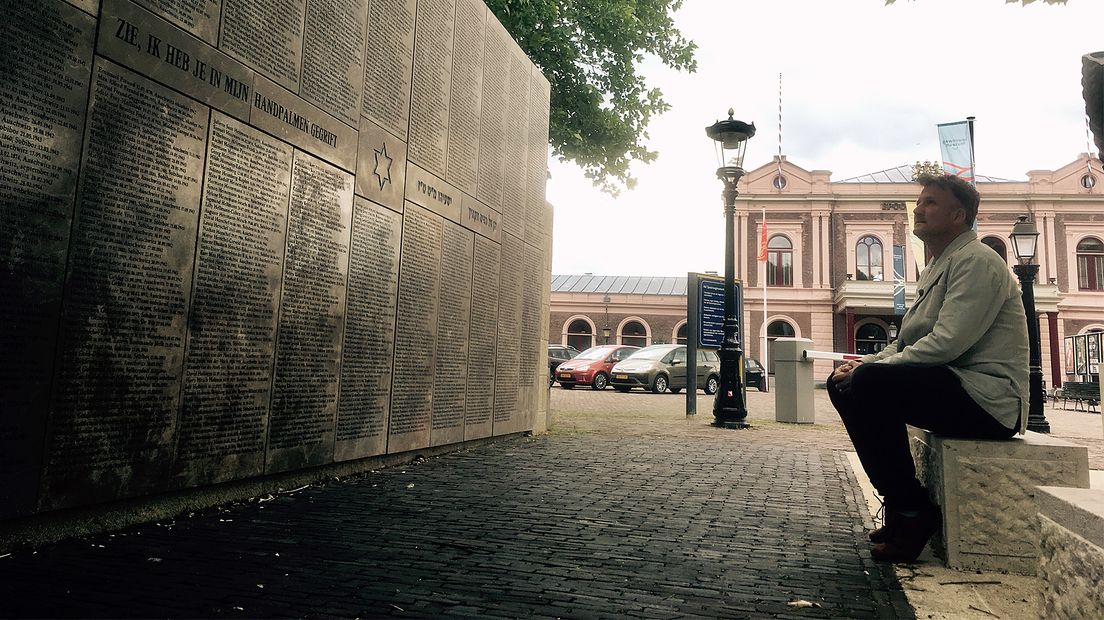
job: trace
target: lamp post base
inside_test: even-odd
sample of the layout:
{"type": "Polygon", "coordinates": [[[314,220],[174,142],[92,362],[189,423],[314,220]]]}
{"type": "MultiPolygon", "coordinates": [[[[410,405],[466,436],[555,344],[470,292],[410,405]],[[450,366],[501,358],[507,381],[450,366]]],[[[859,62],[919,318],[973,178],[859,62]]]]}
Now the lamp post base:
{"type": "Polygon", "coordinates": [[[719,428],[734,429],[746,429],[752,426],[745,420],[719,419],[715,419],[711,425],[719,428]]]}

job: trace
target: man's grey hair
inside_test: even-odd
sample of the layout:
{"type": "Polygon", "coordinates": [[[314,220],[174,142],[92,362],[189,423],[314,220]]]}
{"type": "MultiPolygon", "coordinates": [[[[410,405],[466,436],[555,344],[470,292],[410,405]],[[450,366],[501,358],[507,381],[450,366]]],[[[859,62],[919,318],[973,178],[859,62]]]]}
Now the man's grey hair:
{"type": "Polygon", "coordinates": [[[980,194],[972,184],[962,178],[951,175],[921,175],[916,178],[916,182],[920,184],[925,188],[934,186],[950,193],[959,203],[965,212],[966,224],[972,228],[976,218],[980,201],[980,194]]]}

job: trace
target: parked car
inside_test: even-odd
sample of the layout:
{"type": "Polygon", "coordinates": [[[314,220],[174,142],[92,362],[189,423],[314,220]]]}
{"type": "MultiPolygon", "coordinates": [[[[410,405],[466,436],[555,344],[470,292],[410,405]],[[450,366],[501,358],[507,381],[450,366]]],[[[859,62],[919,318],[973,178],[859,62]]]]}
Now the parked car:
{"type": "MultiPolygon", "coordinates": [[[[627,392],[636,387],[648,389],[655,393],[661,393],[669,389],[676,393],[686,387],[687,352],[685,345],[666,344],[654,345],[640,349],[624,360],[614,365],[611,371],[610,383],[619,391],[627,392]]],[[[715,352],[708,350],[700,350],[698,355],[697,372],[697,384],[708,394],[716,393],[719,381],[720,362],[715,352]]]]}
{"type": "Polygon", "coordinates": [[[548,344],[549,379],[550,378],[549,386],[553,385],[556,380],[555,373],[558,366],[562,363],[578,355],[579,351],[572,346],[566,345],[548,344]]]}
{"type": "Polygon", "coordinates": [[[608,385],[610,372],[613,366],[637,351],[640,347],[621,345],[603,345],[589,348],[568,361],[561,363],[556,370],[555,377],[563,389],[571,389],[578,385],[589,385],[596,390],[602,390],[608,385]]]}
{"type": "Polygon", "coordinates": [[[763,381],[764,367],[754,358],[744,357],[744,366],[745,370],[744,377],[745,386],[748,389],[754,388],[763,391],[764,386],[763,381]]]}

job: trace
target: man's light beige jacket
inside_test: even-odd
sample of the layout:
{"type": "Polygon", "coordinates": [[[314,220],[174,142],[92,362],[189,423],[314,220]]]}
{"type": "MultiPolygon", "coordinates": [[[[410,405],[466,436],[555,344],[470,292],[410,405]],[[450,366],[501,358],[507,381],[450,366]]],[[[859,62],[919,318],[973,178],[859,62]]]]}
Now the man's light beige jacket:
{"type": "Polygon", "coordinates": [[[863,363],[909,364],[923,366],[946,365],[957,375],[963,387],[975,402],[1007,428],[1018,428],[1025,433],[1028,408],[1028,341],[1026,317],[1018,283],[1001,257],[990,248],[979,242],[975,232],[967,231],[959,236],[923,271],[917,284],[916,301],[903,317],[898,339],[880,352],[860,358],[863,363]]]}

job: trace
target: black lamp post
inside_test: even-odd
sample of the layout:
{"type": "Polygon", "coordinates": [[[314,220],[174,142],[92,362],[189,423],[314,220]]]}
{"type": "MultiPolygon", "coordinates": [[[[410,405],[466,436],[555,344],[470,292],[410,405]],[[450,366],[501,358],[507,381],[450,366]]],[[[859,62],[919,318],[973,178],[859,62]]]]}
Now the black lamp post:
{"type": "Polygon", "coordinates": [[[1027,215],[1020,215],[1010,235],[1014,251],[1019,261],[1013,268],[1021,283],[1022,298],[1027,319],[1029,346],[1029,411],[1027,425],[1027,430],[1043,433],[1050,433],[1050,426],[1044,415],[1044,395],[1042,385],[1040,338],[1037,315],[1034,298],[1033,285],[1039,269],[1038,265],[1033,263],[1039,234],[1033,222],[1029,221],[1027,215]]]}
{"type": "Polygon", "coordinates": [[[604,340],[604,344],[608,345],[609,343],[610,331],[608,313],[608,306],[611,300],[608,294],[603,296],[603,301],[605,309],[605,317],[602,332],[604,340]]]}
{"type": "Polygon", "coordinates": [[[714,403],[714,425],[726,428],[747,428],[747,411],[744,404],[741,377],[742,351],[737,326],[734,273],[734,219],[735,201],[738,194],[737,183],[744,173],[742,166],[747,142],[755,133],[754,125],[733,119],[733,109],[728,110],[729,119],[719,121],[706,129],[707,135],[717,143],[718,159],[717,177],[724,183],[725,226],[726,240],[725,248],[724,309],[723,340],[719,351],[721,361],[720,384],[714,403]]]}

